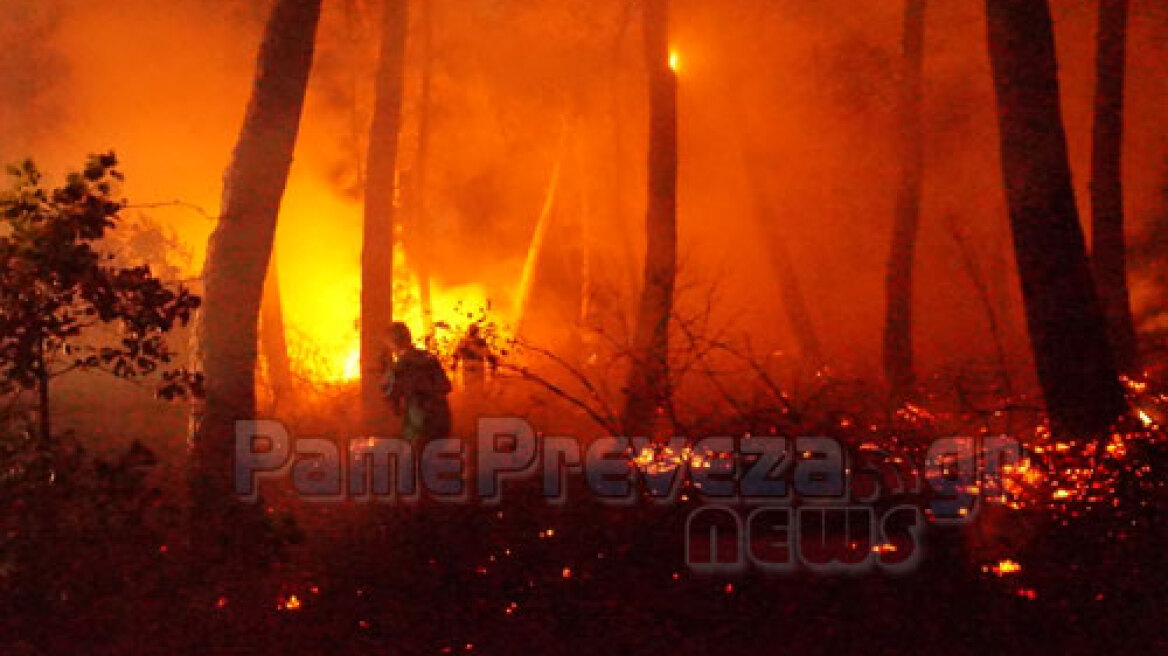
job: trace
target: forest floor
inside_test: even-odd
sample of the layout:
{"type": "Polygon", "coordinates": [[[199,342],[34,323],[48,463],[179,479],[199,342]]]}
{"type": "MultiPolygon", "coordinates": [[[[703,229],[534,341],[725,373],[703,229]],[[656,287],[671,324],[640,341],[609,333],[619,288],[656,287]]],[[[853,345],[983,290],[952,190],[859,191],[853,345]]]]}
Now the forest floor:
{"type": "MultiPolygon", "coordinates": [[[[1022,493],[1014,507],[985,503],[975,520],[955,528],[930,523],[922,534],[920,564],[906,573],[817,574],[800,567],[789,573],[767,573],[753,567],[737,573],[699,574],[685,564],[686,518],[703,501],[695,493],[674,504],[640,503],[619,507],[597,501],[578,475],[569,480],[566,503],[548,504],[537,480],[508,482],[500,504],[307,502],[277,487],[265,488],[263,500],[282,547],[245,564],[206,563],[190,557],[190,533],[166,494],[136,488],[127,462],[76,468],[73,492],[37,496],[13,502],[0,577],[0,654],[484,653],[488,654],[921,653],[1165,653],[1168,649],[1168,449],[1157,427],[1126,437],[1081,494],[1057,476],[1078,466],[1051,447],[1042,460],[1046,479],[1022,493]]],[[[853,449],[909,448],[873,427],[861,438],[841,427],[839,437],[853,449]]],[[[917,428],[917,442],[944,432],[931,422],[917,428]]]]}

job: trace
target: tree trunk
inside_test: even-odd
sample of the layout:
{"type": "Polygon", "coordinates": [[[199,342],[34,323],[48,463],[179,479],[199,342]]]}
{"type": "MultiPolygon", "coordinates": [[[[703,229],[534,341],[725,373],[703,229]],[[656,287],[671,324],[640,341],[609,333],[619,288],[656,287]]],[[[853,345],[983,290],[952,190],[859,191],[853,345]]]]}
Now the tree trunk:
{"type": "Polygon", "coordinates": [[[885,284],[886,302],[883,341],[883,362],[885,377],[894,401],[901,402],[907,398],[915,381],[914,358],[912,339],[913,311],[913,273],[916,242],[920,215],[923,157],[922,119],[921,115],[923,54],[926,0],[906,0],[903,21],[899,125],[900,155],[900,178],[897,193],[893,232],[887,264],[885,284]]]}
{"type": "Polygon", "coordinates": [[[819,370],[825,363],[821,346],[809,306],[790,254],[787,242],[779,224],[779,217],[774,205],[766,192],[767,187],[761,175],[763,168],[763,156],[745,134],[746,117],[740,115],[737,134],[747,174],[748,183],[752,191],[755,205],[754,214],[764,238],[773,272],[779,285],[782,305],[789,324],[798,344],[802,361],[814,370],[819,370]]]}
{"type": "Polygon", "coordinates": [[[282,303],[279,285],[278,254],[273,250],[267,275],[265,279],[261,306],[260,329],[260,348],[265,362],[267,378],[273,398],[270,412],[275,415],[283,404],[287,403],[292,390],[292,382],[282,310],[282,303]]]}
{"type": "Polygon", "coordinates": [[[627,175],[624,138],[624,132],[626,108],[622,91],[622,74],[624,70],[624,49],[625,37],[636,8],[635,0],[622,0],[620,4],[617,27],[610,56],[609,105],[611,148],[608,182],[609,186],[609,227],[616,236],[617,257],[616,264],[619,273],[614,279],[620,291],[619,315],[620,325],[632,325],[635,321],[635,307],[634,298],[637,288],[637,278],[636,259],[630,233],[626,227],[625,183],[627,175]]]}
{"type": "Polygon", "coordinates": [[[642,6],[644,51],[649,91],[648,192],[646,222],[646,257],[633,346],[635,358],[629,373],[623,420],[625,431],[631,435],[647,435],[652,428],[655,412],[668,410],[670,399],[668,352],[668,334],[673,305],[676,273],[677,231],[676,227],[677,151],[677,80],[669,65],[668,30],[668,0],[645,0],[642,6]]]}
{"type": "Polygon", "coordinates": [[[433,7],[432,0],[420,0],[422,6],[421,25],[421,49],[422,69],[419,105],[418,138],[412,189],[412,209],[411,216],[413,232],[411,239],[413,243],[419,287],[419,299],[424,333],[428,336],[432,334],[434,318],[431,289],[431,234],[427,210],[429,144],[431,136],[431,104],[433,67],[432,34],[433,27],[432,16],[433,7]]]}
{"type": "Polygon", "coordinates": [[[393,284],[394,194],[404,83],[404,60],[408,21],[408,0],[385,0],[380,60],[376,83],[376,97],[367,156],[362,261],[361,320],[360,348],[363,416],[368,430],[387,429],[387,406],[380,394],[379,385],[386,358],[384,343],[393,319],[393,284]]]}
{"type": "MultiPolygon", "coordinates": [[[[594,292],[593,272],[595,267],[594,258],[594,241],[593,211],[590,199],[594,194],[593,181],[588,170],[585,146],[579,139],[575,140],[576,169],[578,181],[577,187],[577,199],[579,215],[579,292],[580,300],[578,318],[579,326],[594,326],[593,317],[594,307],[592,303],[594,292]]],[[[581,330],[579,334],[582,338],[585,333],[581,330]]]]}
{"type": "Polygon", "coordinates": [[[1047,0],[987,0],[988,42],[999,116],[1000,151],[1008,206],[1028,328],[1038,372],[1053,430],[1072,436],[1101,435],[1125,410],[1126,406],[1094,286],[1073,192],[1061,112],[1052,20],[1047,0]]]}
{"type": "Polygon", "coordinates": [[[194,436],[192,469],[196,504],[215,504],[229,495],[235,421],[254,418],[257,335],[261,298],[280,206],[292,160],[314,51],[314,40],[322,0],[278,0],[272,9],[258,57],[257,75],[240,135],[225,175],[221,217],[209,241],[203,276],[205,288],[201,320],[202,350],[206,388],[204,408],[194,436]]]}
{"type": "Polygon", "coordinates": [[[1126,38],[1126,28],[1129,0],[1100,0],[1097,33],[1096,80],[1090,190],[1092,213],[1092,261],[1096,284],[1119,370],[1131,374],[1138,365],[1138,345],[1131,311],[1127,280],[1121,171],[1126,38]]]}

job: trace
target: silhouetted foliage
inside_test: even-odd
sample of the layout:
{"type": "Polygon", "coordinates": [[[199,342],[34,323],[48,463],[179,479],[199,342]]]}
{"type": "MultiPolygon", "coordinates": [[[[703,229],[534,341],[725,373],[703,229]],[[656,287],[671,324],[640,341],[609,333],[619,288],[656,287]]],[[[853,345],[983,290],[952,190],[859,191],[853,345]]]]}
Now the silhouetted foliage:
{"type": "MultiPolygon", "coordinates": [[[[121,456],[105,459],[93,456],[70,434],[45,438],[37,435],[33,423],[28,416],[14,414],[0,417],[0,618],[0,635],[21,625],[23,619],[32,617],[49,624],[62,619],[101,616],[113,599],[131,597],[123,572],[131,568],[141,572],[144,565],[166,550],[167,509],[158,490],[146,484],[146,475],[158,461],[152,452],[136,440],[121,456]]],[[[157,572],[139,577],[138,589],[149,590],[157,572]]],[[[51,634],[45,631],[38,641],[51,634]]]]}
{"type": "MultiPolygon", "coordinates": [[[[83,170],[68,175],[63,186],[48,189],[32,160],[8,169],[14,181],[11,190],[0,199],[3,235],[0,239],[0,393],[11,394],[33,389],[39,393],[42,436],[49,435],[49,379],[81,368],[103,370],[125,379],[148,375],[171,363],[174,356],[164,336],[176,326],[186,325],[201,301],[181,285],[172,288],[153,275],[149,266],[121,266],[99,248],[101,240],[118,225],[125,202],[115,196],[121,177],[114,154],[92,155],[83,170]],[[113,326],[101,339],[93,339],[100,325],[113,326]]],[[[168,399],[200,391],[199,375],[177,369],[163,372],[158,395],[168,399]]]]}

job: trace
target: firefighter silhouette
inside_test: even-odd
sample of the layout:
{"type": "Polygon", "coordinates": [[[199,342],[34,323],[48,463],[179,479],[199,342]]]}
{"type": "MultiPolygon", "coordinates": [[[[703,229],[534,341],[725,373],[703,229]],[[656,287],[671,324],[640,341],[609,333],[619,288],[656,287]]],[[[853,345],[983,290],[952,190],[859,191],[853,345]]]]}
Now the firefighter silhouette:
{"type": "Polygon", "coordinates": [[[461,372],[461,378],[464,391],[475,394],[480,393],[484,390],[488,365],[493,370],[497,364],[496,359],[487,341],[482,335],[479,324],[471,324],[457,346],[454,355],[455,368],[461,372]]]}
{"type": "Polygon", "coordinates": [[[451,430],[451,414],[447,396],[451,390],[451,384],[439,360],[431,353],[414,346],[410,330],[404,323],[396,322],[390,327],[388,344],[392,359],[382,383],[382,391],[397,415],[403,418],[403,437],[424,442],[432,439],[449,437],[451,430]]]}

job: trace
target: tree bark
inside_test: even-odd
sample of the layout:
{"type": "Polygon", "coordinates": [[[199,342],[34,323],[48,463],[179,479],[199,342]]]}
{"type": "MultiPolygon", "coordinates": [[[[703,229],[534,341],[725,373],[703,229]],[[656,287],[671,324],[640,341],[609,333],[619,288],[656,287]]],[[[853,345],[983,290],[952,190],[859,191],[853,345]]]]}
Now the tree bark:
{"type": "Polygon", "coordinates": [[[256,78],[240,135],[225,175],[221,217],[209,241],[203,276],[205,287],[201,320],[202,350],[207,397],[195,432],[192,458],[194,491],[196,504],[218,503],[230,492],[235,421],[254,418],[257,330],[263,286],[271,252],[279,209],[292,160],[313,56],[321,0],[277,0],[270,15],[258,57],[256,78]]]}
{"type": "Polygon", "coordinates": [[[408,0],[385,0],[380,60],[376,83],[376,98],[367,155],[362,260],[361,319],[361,381],[363,416],[368,430],[387,429],[387,407],[380,393],[379,384],[385,363],[385,340],[393,320],[393,292],[394,192],[404,87],[404,62],[408,23],[408,0]]]}
{"type": "Polygon", "coordinates": [[[649,88],[648,194],[646,221],[646,258],[633,345],[634,360],[629,373],[623,420],[625,431],[631,435],[647,435],[652,428],[655,413],[668,410],[670,398],[668,351],[668,332],[673,309],[677,247],[676,202],[678,156],[677,151],[677,80],[669,65],[668,30],[668,0],[645,0],[642,6],[644,52],[649,88]]]}
{"type": "Polygon", "coordinates": [[[434,319],[431,284],[431,233],[428,217],[427,194],[428,190],[429,145],[431,136],[432,88],[433,67],[432,36],[433,31],[432,0],[421,0],[421,50],[422,68],[419,104],[418,137],[413,179],[411,204],[412,208],[411,217],[413,232],[410,236],[413,243],[419,287],[419,300],[424,331],[427,336],[432,335],[434,319]]]}
{"type": "Polygon", "coordinates": [[[1054,431],[1071,436],[1100,436],[1125,411],[1126,405],[1096,294],[1073,193],[1064,128],[1061,115],[1053,26],[1047,0],[987,0],[988,43],[998,111],[1001,163],[1028,328],[1040,382],[1054,431]]]}
{"type": "Polygon", "coordinates": [[[260,348],[265,362],[267,378],[273,398],[271,413],[276,414],[284,403],[288,402],[292,389],[292,382],[282,309],[282,303],[279,282],[278,255],[274,250],[270,259],[270,265],[265,279],[261,305],[260,330],[260,348]]]}
{"type": "Polygon", "coordinates": [[[926,0],[906,0],[903,21],[899,124],[900,156],[901,164],[892,237],[886,270],[885,287],[886,302],[883,341],[883,362],[885,378],[894,401],[901,402],[909,396],[915,381],[914,355],[912,338],[913,314],[913,278],[914,260],[920,213],[923,168],[922,103],[922,79],[926,0]]]}
{"type": "Polygon", "coordinates": [[[1131,311],[1126,270],[1126,253],[1121,173],[1126,37],[1126,28],[1129,0],[1100,0],[1097,33],[1096,76],[1090,193],[1092,212],[1092,261],[1096,285],[1108,326],[1108,330],[1119,371],[1131,374],[1138,365],[1138,345],[1131,311]]]}
{"type": "Polygon", "coordinates": [[[636,8],[635,0],[621,0],[617,20],[617,30],[613,40],[609,64],[609,105],[611,162],[608,179],[610,201],[607,208],[611,228],[616,237],[618,275],[615,280],[621,293],[619,308],[621,325],[633,325],[635,321],[635,296],[638,284],[636,261],[630,233],[626,228],[625,182],[627,177],[624,132],[626,109],[622,92],[622,74],[624,70],[624,49],[625,37],[636,8]]]}

